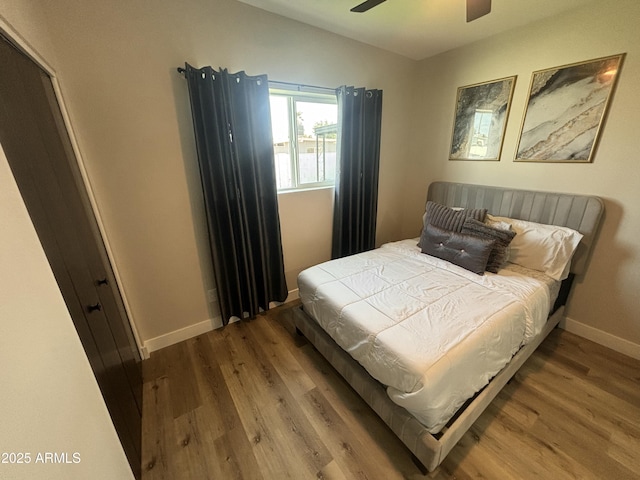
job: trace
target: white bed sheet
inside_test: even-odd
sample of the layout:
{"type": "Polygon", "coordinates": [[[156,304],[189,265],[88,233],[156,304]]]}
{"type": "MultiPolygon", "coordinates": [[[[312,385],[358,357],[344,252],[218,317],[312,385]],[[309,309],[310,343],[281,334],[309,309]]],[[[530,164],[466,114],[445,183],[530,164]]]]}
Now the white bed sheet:
{"type": "Polygon", "coordinates": [[[387,244],[378,249],[311,267],[300,274],[298,280],[300,296],[306,312],[317,321],[330,336],[375,378],[387,387],[387,393],[394,402],[408,410],[432,432],[437,434],[465,401],[487,384],[490,379],[506,365],[516,351],[542,330],[559,287],[559,283],[541,273],[510,264],[498,273],[479,276],[445,261],[421,253],[416,238],[387,244]]]}

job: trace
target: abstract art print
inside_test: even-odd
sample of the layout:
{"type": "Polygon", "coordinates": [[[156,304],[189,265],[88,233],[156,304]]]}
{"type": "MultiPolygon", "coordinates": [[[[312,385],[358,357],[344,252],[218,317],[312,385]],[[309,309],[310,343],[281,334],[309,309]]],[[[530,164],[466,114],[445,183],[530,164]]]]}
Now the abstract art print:
{"type": "Polygon", "coordinates": [[[499,161],[505,129],[516,77],[514,76],[458,88],[450,153],[450,160],[488,160],[499,161]]]}
{"type": "Polygon", "coordinates": [[[599,134],[623,58],[622,54],[564,66],[533,72],[528,100],[515,161],[554,162],[591,162],[599,134]]]}

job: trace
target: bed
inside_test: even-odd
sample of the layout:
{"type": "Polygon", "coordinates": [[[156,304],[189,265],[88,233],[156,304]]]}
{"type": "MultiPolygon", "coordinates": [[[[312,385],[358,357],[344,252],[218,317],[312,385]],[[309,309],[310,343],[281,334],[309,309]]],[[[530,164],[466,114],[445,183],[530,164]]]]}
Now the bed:
{"type": "Polygon", "coordinates": [[[561,319],[574,277],[585,272],[603,210],[603,202],[596,197],[434,181],[429,187],[421,237],[387,244],[375,250],[314,266],[302,272],[298,279],[302,307],[295,311],[295,326],[333,366],[412,452],[414,460],[424,473],[434,470],[517,370],[561,319]],[[500,255],[510,255],[509,262],[495,256],[497,241],[479,240],[473,228],[483,230],[487,224],[492,231],[512,231],[500,255]],[[499,260],[499,266],[487,266],[499,260]]]}

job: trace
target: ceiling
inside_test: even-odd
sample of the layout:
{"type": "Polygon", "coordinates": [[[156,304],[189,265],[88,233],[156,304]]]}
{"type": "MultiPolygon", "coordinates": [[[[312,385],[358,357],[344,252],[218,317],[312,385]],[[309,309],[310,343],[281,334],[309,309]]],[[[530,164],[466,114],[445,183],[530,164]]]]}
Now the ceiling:
{"type": "Polygon", "coordinates": [[[353,13],[348,10],[364,0],[237,0],[243,3],[274,13],[417,60],[423,59],[535,21],[587,4],[593,0],[493,0],[491,13],[470,23],[466,23],[466,13],[465,0],[388,0],[365,13],[353,13]]]}

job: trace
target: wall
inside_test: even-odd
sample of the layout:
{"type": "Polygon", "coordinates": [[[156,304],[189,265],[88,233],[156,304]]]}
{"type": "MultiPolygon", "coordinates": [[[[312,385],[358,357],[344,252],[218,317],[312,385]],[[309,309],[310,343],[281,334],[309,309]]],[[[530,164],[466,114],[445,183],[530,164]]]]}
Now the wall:
{"type": "Polygon", "coordinates": [[[640,228],[640,171],[635,143],[640,117],[640,97],[636,91],[640,76],[640,44],[638,40],[637,21],[640,16],[640,3],[635,0],[608,0],[591,3],[583,8],[458,49],[421,61],[414,124],[413,161],[406,179],[407,193],[404,209],[403,231],[405,235],[414,234],[419,225],[427,186],[433,179],[597,195],[605,199],[606,211],[604,221],[587,274],[578,279],[567,310],[567,328],[635,356],[640,356],[640,302],[637,293],[640,289],[640,246],[636,238],[640,228]],[[594,160],[591,164],[559,164],[513,163],[532,71],[615,54],[622,52],[627,54],[594,160]],[[457,87],[512,75],[518,76],[500,162],[447,161],[457,87]]]}
{"type": "MultiPolygon", "coordinates": [[[[570,327],[635,352],[640,340],[636,291],[640,285],[639,255],[634,236],[640,226],[636,211],[639,173],[630,143],[640,110],[633,86],[638,76],[638,47],[632,20],[639,17],[638,3],[632,0],[593,2],[582,8],[418,63],[245,5],[234,0],[151,1],[113,2],[70,0],[43,3],[38,10],[16,0],[0,0],[3,14],[25,31],[56,69],[121,283],[140,336],[152,349],[217,326],[215,304],[207,304],[206,291],[213,286],[186,85],[174,69],[184,62],[268,74],[272,79],[333,87],[345,83],[384,89],[383,127],[377,243],[418,235],[426,188],[430,181],[440,179],[601,195],[606,200],[607,214],[588,275],[579,279],[568,310],[570,327]],[[531,71],[621,52],[628,53],[594,162],[582,165],[513,163],[531,71]],[[518,76],[501,162],[451,162],[447,161],[456,87],[511,75],[518,76]]],[[[285,267],[290,290],[300,269],[330,257],[331,189],[280,195],[285,267]]]]}
{"type": "Polygon", "coordinates": [[[30,464],[0,463],[0,479],[43,478],[54,479],[133,479],[132,474],[85,354],[4,155],[0,147],[0,267],[0,364],[2,368],[2,393],[0,397],[0,411],[2,415],[2,433],[0,437],[0,453],[30,453],[30,464]],[[58,464],[39,462],[46,453],[55,453],[66,463],[58,464]]]}
{"type": "MultiPolygon", "coordinates": [[[[206,291],[214,286],[209,257],[186,83],[175,69],[183,64],[220,66],[253,74],[266,73],[275,80],[331,87],[347,84],[384,89],[384,100],[378,243],[397,238],[402,220],[396,214],[400,205],[404,165],[408,150],[409,92],[416,62],[254,8],[233,0],[143,1],[114,3],[94,0],[61,0],[41,4],[57,57],[55,66],[118,272],[139,335],[152,349],[216,326],[216,305],[207,303],[206,291]]],[[[326,213],[331,210],[332,196],[328,190],[281,195],[280,202],[286,272],[290,290],[296,289],[295,279],[299,270],[330,257],[331,220],[326,213]]]]}

